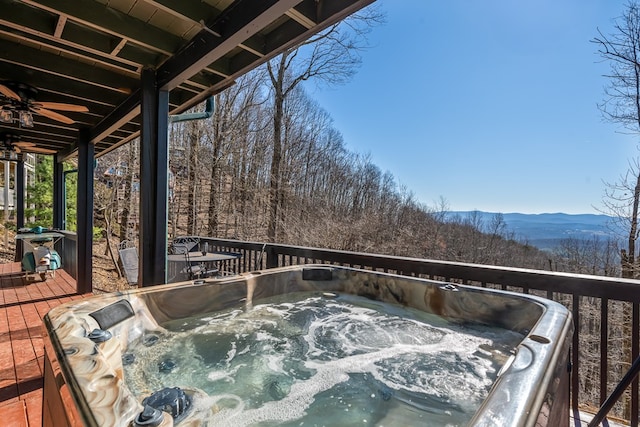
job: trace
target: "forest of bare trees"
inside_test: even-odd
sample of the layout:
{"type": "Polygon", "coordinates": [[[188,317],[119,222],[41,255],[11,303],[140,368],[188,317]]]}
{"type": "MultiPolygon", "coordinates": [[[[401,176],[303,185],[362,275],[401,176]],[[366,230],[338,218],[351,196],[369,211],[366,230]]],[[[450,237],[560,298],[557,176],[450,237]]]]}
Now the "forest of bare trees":
{"type": "MultiPolygon", "coordinates": [[[[277,227],[270,226],[272,218],[273,98],[263,69],[237,80],[234,86],[215,96],[215,110],[209,119],[173,123],[170,133],[169,236],[189,234],[254,241],[271,241],[274,227],[279,243],[454,261],[611,275],[619,274],[619,262],[616,257],[617,247],[610,242],[567,240],[553,253],[543,252],[521,240],[507,229],[503,218],[499,213],[489,222],[475,215],[451,217],[445,215],[448,209],[445,199],[436,206],[428,206],[415,199],[410,190],[399,184],[391,173],[382,171],[365,155],[348,150],[339,130],[334,127],[330,115],[311,99],[302,85],[292,89],[283,105],[283,130],[278,192],[277,227]]],[[[135,240],[137,217],[137,141],[100,158],[97,170],[96,191],[99,209],[97,224],[121,239],[135,240]]]]}

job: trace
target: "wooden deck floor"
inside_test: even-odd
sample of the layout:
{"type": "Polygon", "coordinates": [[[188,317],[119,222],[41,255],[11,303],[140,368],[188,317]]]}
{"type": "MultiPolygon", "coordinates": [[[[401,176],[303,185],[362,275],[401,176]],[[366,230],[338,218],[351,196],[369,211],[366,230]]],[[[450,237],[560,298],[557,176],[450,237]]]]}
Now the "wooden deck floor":
{"type": "Polygon", "coordinates": [[[48,277],[44,282],[34,280],[31,275],[28,280],[21,271],[19,263],[0,264],[0,424],[4,426],[41,426],[43,374],[43,363],[44,351],[43,346],[44,326],[41,319],[50,309],[62,303],[84,297],[76,293],[76,281],[63,270],[56,271],[55,278],[48,277]]]}

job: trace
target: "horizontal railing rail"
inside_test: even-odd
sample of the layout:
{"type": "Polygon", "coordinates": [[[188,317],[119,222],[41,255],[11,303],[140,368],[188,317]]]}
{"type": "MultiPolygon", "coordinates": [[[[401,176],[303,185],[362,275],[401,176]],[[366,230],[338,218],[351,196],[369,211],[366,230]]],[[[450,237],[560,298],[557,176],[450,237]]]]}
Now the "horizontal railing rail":
{"type": "MultiPolygon", "coordinates": [[[[317,263],[338,265],[419,277],[467,285],[493,288],[541,296],[563,303],[571,310],[575,327],[572,342],[571,371],[571,399],[573,411],[582,408],[596,410],[639,354],[640,346],[640,281],[636,280],[537,270],[359,253],[335,250],[201,237],[201,244],[205,242],[217,251],[238,253],[241,257],[226,266],[228,272],[237,274],[250,271],[289,265],[317,263]]],[[[632,383],[624,402],[619,402],[614,409],[615,416],[638,426],[638,379],[632,383]]]]}

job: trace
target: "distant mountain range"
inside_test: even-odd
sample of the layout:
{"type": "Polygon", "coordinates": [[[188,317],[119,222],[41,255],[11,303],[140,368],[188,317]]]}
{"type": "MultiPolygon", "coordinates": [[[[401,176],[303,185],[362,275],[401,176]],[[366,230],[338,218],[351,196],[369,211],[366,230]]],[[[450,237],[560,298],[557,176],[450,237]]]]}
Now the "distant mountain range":
{"type": "MultiPolygon", "coordinates": [[[[605,215],[587,214],[575,214],[553,213],[536,214],[504,213],[503,218],[508,230],[514,233],[517,240],[522,241],[544,250],[551,250],[555,247],[564,239],[570,238],[583,239],[589,239],[596,235],[604,240],[613,234],[609,227],[613,218],[605,215]]],[[[497,213],[477,211],[458,211],[446,213],[450,217],[456,215],[464,219],[476,213],[487,227],[497,213]]]]}

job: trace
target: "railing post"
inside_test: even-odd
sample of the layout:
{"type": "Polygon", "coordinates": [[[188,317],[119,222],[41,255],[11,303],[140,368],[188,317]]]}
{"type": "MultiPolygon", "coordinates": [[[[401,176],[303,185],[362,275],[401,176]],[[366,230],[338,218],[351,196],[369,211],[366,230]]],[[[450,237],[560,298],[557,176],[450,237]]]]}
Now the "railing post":
{"type": "Polygon", "coordinates": [[[266,260],[266,267],[269,268],[276,268],[279,266],[278,257],[278,253],[273,245],[268,245],[265,250],[266,260]]]}

